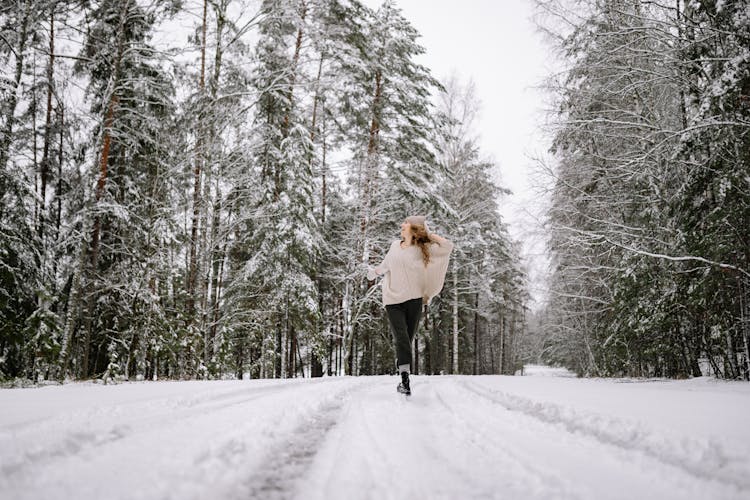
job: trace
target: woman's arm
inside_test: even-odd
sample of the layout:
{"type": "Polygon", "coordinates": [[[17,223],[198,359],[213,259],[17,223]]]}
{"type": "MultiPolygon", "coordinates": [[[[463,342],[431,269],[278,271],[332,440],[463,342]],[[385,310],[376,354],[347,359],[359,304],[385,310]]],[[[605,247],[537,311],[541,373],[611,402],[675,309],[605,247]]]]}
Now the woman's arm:
{"type": "Polygon", "coordinates": [[[435,255],[445,255],[449,254],[453,250],[454,246],[453,242],[449,240],[434,233],[430,233],[429,236],[430,240],[439,246],[430,250],[435,255]]]}
{"type": "Polygon", "coordinates": [[[390,256],[392,255],[393,245],[392,244],[382,262],[378,265],[373,268],[369,268],[367,278],[371,281],[375,279],[379,276],[384,274],[390,270],[390,256]]]}
{"type": "Polygon", "coordinates": [[[430,233],[429,236],[430,240],[437,243],[441,245],[448,241],[447,239],[440,236],[435,233],[430,233]]]}

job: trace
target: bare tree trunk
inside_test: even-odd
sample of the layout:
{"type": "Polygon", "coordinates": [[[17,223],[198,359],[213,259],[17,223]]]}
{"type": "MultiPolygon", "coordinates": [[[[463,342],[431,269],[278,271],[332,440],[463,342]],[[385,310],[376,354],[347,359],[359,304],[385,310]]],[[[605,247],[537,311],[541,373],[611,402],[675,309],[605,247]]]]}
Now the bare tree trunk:
{"type": "Polygon", "coordinates": [[[727,349],[726,359],[731,370],[732,371],[731,376],[733,378],[737,378],[739,374],[739,369],[737,361],[737,354],[733,339],[732,338],[732,334],[730,329],[725,329],[726,350],[727,349]]]}
{"type": "Polygon", "coordinates": [[[506,353],[505,370],[505,374],[509,375],[513,375],[514,371],[515,344],[516,330],[516,316],[517,312],[514,307],[511,312],[511,316],[509,328],[509,335],[506,341],[507,344],[505,348],[506,353]]]}
{"type": "MultiPolygon", "coordinates": [[[[202,187],[203,139],[202,135],[204,131],[202,125],[204,110],[200,108],[198,121],[196,147],[194,163],[193,204],[190,245],[188,278],[186,283],[188,295],[187,302],[187,313],[189,323],[194,320],[195,311],[196,289],[198,270],[198,257],[197,253],[199,222],[202,204],[201,195],[202,187]]],[[[201,58],[201,66],[199,80],[199,101],[201,107],[205,106],[205,72],[206,50],[207,14],[208,0],[204,0],[203,6],[202,25],[201,58]]]]}
{"type": "Polygon", "coordinates": [[[745,379],[750,381],[750,342],[748,337],[750,337],[750,302],[748,302],[748,290],[747,286],[743,286],[743,282],[749,281],[737,276],[738,286],[738,295],[740,299],[739,303],[740,311],[740,322],[744,347],[745,361],[745,379]]]}
{"type": "Polygon", "coordinates": [[[322,207],[321,214],[322,212],[322,222],[325,223],[326,218],[327,196],[327,191],[326,172],[327,168],[326,157],[327,150],[326,135],[324,134],[322,138],[322,153],[321,158],[322,180],[322,199],[321,203],[322,207]]]}
{"type": "Polygon", "coordinates": [[[47,99],[43,153],[41,165],[41,182],[40,197],[41,203],[38,234],[41,239],[44,231],[46,208],[46,190],[49,167],[50,148],[50,144],[52,140],[51,135],[52,97],[53,91],[54,63],[54,5],[50,15],[49,58],[47,72],[47,99]]]}
{"type": "Polygon", "coordinates": [[[332,329],[331,334],[329,337],[328,345],[327,360],[327,367],[326,372],[329,377],[333,375],[333,357],[334,339],[333,332],[336,331],[332,329]]]}
{"type": "MultiPolygon", "coordinates": [[[[224,260],[226,252],[227,241],[225,237],[222,249],[220,246],[222,199],[220,183],[222,177],[221,164],[219,161],[219,170],[216,174],[214,200],[211,207],[212,213],[211,233],[208,244],[204,251],[207,258],[205,276],[203,286],[203,305],[204,317],[203,321],[204,341],[204,364],[208,365],[216,352],[216,332],[219,315],[219,291],[223,277],[224,260]]],[[[222,66],[223,50],[222,40],[226,22],[226,16],[227,0],[213,5],[216,18],[216,46],[214,54],[214,64],[213,73],[209,83],[209,88],[212,105],[216,102],[222,66]]],[[[212,120],[209,126],[210,130],[209,148],[215,144],[217,136],[215,129],[215,117],[212,113],[212,120]]],[[[208,210],[204,210],[203,234],[205,235],[208,210]]],[[[208,199],[209,195],[208,190],[204,199],[208,199]]],[[[205,183],[207,188],[209,181],[207,177],[205,183]]],[[[208,154],[208,164],[212,163],[208,154]]],[[[204,40],[203,47],[204,53],[206,44],[204,40]]],[[[204,24],[207,17],[204,12],[204,24]]]]}
{"type": "Polygon", "coordinates": [[[353,330],[349,340],[350,342],[349,346],[348,361],[348,375],[352,376],[356,375],[354,371],[355,369],[355,363],[354,359],[356,355],[355,350],[356,352],[356,341],[355,339],[356,335],[353,330]]]}
{"type": "MultiPolygon", "coordinates": [[[[316,135],[317,110],[319,98],[319,88],[323,65],[324,55],[321,54],[316,81],[311,124],[310,140],[313,145],[316,135]]],[[[321,170],[322,182],[321,213],[321,226],[325,224],[326,183],[325,160],[325,141],[323,141],[323,162],[321,170]]],[[[310,345],[311,355],[310,353],[311,377],[322,377],[323,374],[322,363],[319,359],[312,345],[310,345]]],[[[323,316],[324,303],[323,298],[324,281],[318,276],[317,281],[319,300],[318,306],[321,316],[323,316]]],[[[309,161],[308,166],[312,172],[313,167],[314,151],[311,149],[309,156],[309,161]]],[[[328,370],[330,376],[330,361],[331,343],[329,339],[329,366],[328,370]]],[[[320,322],[318,322],[318,329],[321,328],[320,322]]]]}
{"type": "Polygon", "coordinates": [[[319,89],[322,72],[323,65],[325,54],[321,54],[317,74],[315,88],[315,92],[313,100],[313,105],[311,125],[311,137],[310,135],[311,142],[315,140],[316,134],[317,111],[320,94],[319,89]]]}
{"type": "Polygon", "coordinates": [[[211,332],[210,336],[213,350],[212,352],[212,356],[216,355],[217,351],[216,339],[217,329],[220,318],[220,307],[219,307],[222,295],[224,280],[224,272],[227,252],[228,240],[225,239],[223,247],[219,257],[220,264],[218,272],[218,279],[214,296],[213,305],[213,317],[211,325],[211,332]]]}
{"type": "Polygon", "coordinates": [[[453,327],[453,349],[452,372],[454,374],[459,374],[459,360],[458,356],[459,348],[459,339],[458,316],[459,312],[458,305],[458,279],[455,258],[451,261],[453,280],[453,307],[452,311],[453,327]]]}
{"type": "Polygon", "coordinates": [[[478,322],[479,318],[478,311],[478,293],[475,293],[475,302],[474,319],[473,346],[474,350],[473,355],[473,375],[478,375],[478,358],[479,354],[478,349],[478,322]]]}
{"type": "Polygon", "coordinates": [[[220,287],[222,286],[223,276],[223,266],[226,252],[227,242],[226,237],[223,243],[219,242],[220,224],[221,226],[220,213],[222,208],[221,195],[219,187],[219,180],[217,176],[213,219],[212,223],[211,240],[211,272],[210,295],[206,310],[210,312],[210,320],[207,326],[207,336],[205,350],[205,359],[204,361],[207,365],[213,358],[216,351],[215,346],[217,325],[219,314],[220,287]]]}
{"type": "MultiPolygon", "coordinates": [[[[382,88],[381,83],[381,75],[378,70],[375,77],[375,86],[372,117],[370,128],[367,152],[363,167],[364,177],[360,184],[361,213],[360,230],[356,253],[356,259],[363,264],[369,264],[369,247],[368,234],[370,218],[370,209],[375,173],[377,166],[377,139],[379,132],[379,113],[382,88]]],[[[351,323],[348,329],[350,331],[348,361],[349,373],[353,375],[356,368],[354,359],[356,347],[356,334],[351,323]]],[[[361,290],[361,297],[364,297],[368,282],[358,283],[354,295],[361,290]]],[[[349,307],[353,306],[350,302],[349,307]]]]}
{"type": "MultiPolygon", "coordinates": [[[[28,27],[31,15],[30,2],[27,0],[25,3],[25,8],[23,17],[20,28],[20,34],[18,38],[18,45],[15,50],[16,66],[12,89],[7,104],[7,110],[5,118],[5,125],[0,142],[0,200],[4,197],[7,187],[5,184],[5,173],[10,154],[10,146],[12,142],[12,136],[15,123],[15,115],[18,99],[18,91],[21,85],[21,81],[23,74],[24,59],[28,40],[28,27]]],[[[3,218],[3,206],[0,204],[0,218],[3,218]]]]}
{"type": "Polygon", "coordinates": [[[63,157],[64,135],[64,108],[61,102],[60,106],[59,131],[58,167],[57,174],[57,186],[56,191],[57,205],[57,209],[55,225],[56,231],[56,239],[59,239],[61,220],[62,194],[62,171],[63,157]]]}
{"type": "Polygon", "coordinates": [[[488,324],[488,333],[490,338],[488,343],[490,352],[489,354],[490,362],[490,374],[496,374],[496,361],[495,346],[496,336],[492,334],[493,329],[492,331],[493,325],[491,321],[488,324]]]}
{"type": "Polygon", "coordinates": [[[364,165],[364,178],[362,181],[362,189],[360,197],[362,200],[362,209],[360,225],[360,261],[364,264],[369,264],[369,246],[368,235],[370,220],[370,212],[374,179],[377,175],[377,140],[379,133],[379,114],[381,94],[382,90],[381,83],[381,75],[378,70],[375,77],[375,88],[373,100],[373,110],[369,135],[367,153],[364,165]]]}
{"type": "Polygon", "coordinates": [[[212,173],[210,151],[212,143],[211,138],[204,143],[204,159],[205,163],[204,167],[203,184],[204,191],[202,197],[203,205],[201,213],[199,245],[197,255],[199,280],[197,294],[198,307],[199,314],[197,323],[198,331],[201,332],[205,350],[208,334],[207,322],[208,318],[207,302],[208,298],[208,289],[212,267],[211,262],[215,250],[209,238],[209,225],[208,220],[209,212],[212,208],[208,202],[212,198],[211,193],[212,173]]]}
{"type": "Polygon", "coordinates": [[[284,313],[284,325],[281,329],[280,356],[280,372],[281,378],[287,378],[287,357],[288,349],[287,345],[289,336],[288,333],[289,324],[288,317],[288,306],[289,300],[287,295],[286,299],[285,304],[286,305],[284,313]]]}
{"type": "Polygon", "coordinates": [[[746,306],[746,310],[743,314],[742,320],[743,328],[743,337],[745,353],[745,360],[746,364],[745,371],[745,379],[750,381],[750,342],[748,338],[750,335],[747,330],[750,330],[750,326],[748,326],[748,314],[750,314],[746,306]]]}
{"type": "Polygon", "coordinates": [[[81,287],[81,279],[86,267],[86,244],[82,243],[79,255],[79,262],[77,268],[74,269],[74,273],[72,281],[71,292],[69,297],[59,359],[60,369],[60,377],[63,381],[68,374],[72,337],[79,306],[81,287]]]}
{"type": "MultiPolygon", "coordinates": [[[[679,93],[680,107],[681,121],[683,129],[687,129],[688,124],[687,122],[686,95],[684,89],[684,84],[679,85],[679,93]]],[[[681,0],[676,0],[675,4],[676,16],[676,23],[678,36],[676,42],[682,46],[683,36],[681,13],[681,0]]]]}
{"type": "MultiPolygon", "coordinates": [[[[128,345],[128,350],[127,359],[126,363],[124,376],[125,380],[130,380],[131,376],[131,370],[135,370],[136,362],[136,352],[138,348],[139,337],[138,330],[139,329],[135,329],[132,334],[130,341],[128,345]]],[[[134,304],[134,311],[136,306],[134,304]]]]}
{"type": "Polygon", "coordinates": [[[370,218],[370,209],[374,179],[377,175],[376,169],[377,167],[377,154],[378,138],[380,126],[379,114],[382,89],[381,80],[382,76],[379,70],[375,76],[375,88],[373,102],[373,111],[370,128],[367,153],[365,164],[362,199],[363,199],[361,226],[362,262],[367,265],[369,258],[369,252],[368,233],[370,218]]]}
{"type": "Polygon", "coordinates": [[[307,6],[304,0],[301,1],[300,25],[299,25],[296,39],[294,55],[293,54],[289,91],[289,104],[286,111],[283,122],[283,134],[285,138],[287,136],[290,123],[290,115],[292,110],[293,104],[292,98],[296,79],[297,70],[303,37],[304,31],[303,26],[306,16],[307,10],[307,6]]]}
{"type": "MultiPolygon", "coordinates": [[[[38,198],[39,194],[37,180],[37,175],[39,162],[37,156],[38,149],[37,118],[38,104],[37,106],[36,75],[36,53],[34,51],[32,61],[32,88],[33,90],[31,94],[32,98],[31,102],[30,111],[32,121],[32,125],[31,129],[32,133],[32,164],[34,173],[35,193],[38,198]]],[[[38,224],[41,218],[39,203],[35,201],[34,206],[34,223],[38,224]]]]}
{"type": "Polygon", "coordinates": [[[296,362],[297,340],[295,326],[291,326],[289,333],[289,341],[290,347],[288,353],[288,359],[289,372],[288,376],[291,378],[296,378],[296,373],[297,369],[296,362]]]}
{"type": "MultiPolygon", "coordinates": [[[[322,183],[321,206],[321,223],[325,225],[326,217],[326,191],[327,187],[326,182],[326,149],[325,134],[322,134],[322,160],[321,171],[322,183]]],[[[321,55],[316,80],[316,88],[313,100],[313,107],[310,137],[311,143],[314,142],[316,135],[317,115],[317,111],[319,99],[319,88],[324,58],[324,55],[321,55]]],[[[314,156],[311,152],[310,157],[310,168],[312,168],[312,163],[314,156]]]]}
{"type": "MultiPolygon", "coordinates": [[[[98,204],[103,194],[107,177],[107,166],[110,148],[111,137],[109,131],[113,123],[114,109],[117,98],[113,95],[110,101],[108,114],[104,126],[104,138],[100,164],[100,174],[97,182],[95,194],[95,204],[98,204]]],[[[88,310],[87,325],[85,329],[85,335],[83,351],[82,375],[85,379],[88,375],[89,351],[93,324],[92,318],[95,302],[95,294],[93,290],[89,290],[88,310]]],[[[90,259],[91,279],[95,279],[98,262],[99,244],[101,225],[101,219],[98,213],[95,215],[92,233],[90,251],[90,259]]]]}
{"type": "Polygon", "coordinates": [[[504,312],[499,315],[499,335],[500,339],[499,344],[499,373],[504,375],[505,365],[505,325],[506,321],[504,312]]]}
{"type": "Polygon", "coordinates": [[[214,4],[214,10],[216,17],[216,49],[214,55],[214,69],[212,78],[210,82],[210,90],[212,99],[215,100],[217,96],[222,66],[224,44],[223,46],[222,42],[223,36],[226,25],[226,11],[229,0],[225,0],[218,4],[214,4]]]}
{"type": "Polygon", "coordinates": [[[340,377],[342,369],[342,360],[343,340],[345,337],[345,313],[343,305],[343,297],[339,297],[338,329],[339,335],[336,339],[336,366],[335,375],[340,377]]]}
{"type": "Polygon", "coordinates": [[[338,345],[337,350],[337,375],[341,375],[345,372],[344,363],[344,336],[342,335],[337,342],[338,345]]]}

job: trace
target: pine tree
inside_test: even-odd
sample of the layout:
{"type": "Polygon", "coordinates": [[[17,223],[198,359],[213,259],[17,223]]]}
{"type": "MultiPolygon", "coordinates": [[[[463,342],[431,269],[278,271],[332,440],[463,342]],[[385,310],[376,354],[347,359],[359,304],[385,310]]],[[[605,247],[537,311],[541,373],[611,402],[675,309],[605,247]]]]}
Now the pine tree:
{"type": "MultiPolygon", "coordinates": [[[[750,378],[750,329],[748,303],[750,283],[750,241],[746,228],[750,226],[750,198],[746,190],[750,176],[750,20],[747,15],[747,7],[738,2],[696,4],[687,2],[682,9],[682,31],[685,35],[683,72],[689,83],[686,92],[686,132],[681,145],[681,155],[686,168],[676,196],[677,203],[672,216],[681,238],[677,241],[685,255],[696,255],[722,265],[690,270],[691,282],[682,283],[679,301],[688,304],[692,315],[707,318],[693,328],[699,331],[690,332],[697,352],[704,343],[709,359],[721,353],[725,363],[715,371],[729,378],[750,378]]],[[[700,375],[699,368],[693,374],[700,375]]]]}
{"type": "Polygon", "coordinates": [[[0,315],[3,319],[3,332],[0,337],[0,377],[4,373],[11,377],[22,376],[34,379],[49,377],[59,343],[60,319],[56,311],[54,242],[46,231],[51,221],[47,208],[48,196],[47,186],[51,176],[53,134],[64,129],[56,118],[57,113],[53,104],[55,93],[54,70],[55,13],[58,1],[20,1],[6,3],[0,11],[0,28],[4,42],[0,50],[0,62],[5,76],[0,81],[0,185],[0,260],[3,264],[0,279],[0,315]]]}
{"type": "Polygon", "coordinates": [[[137,347],[143,299],[150,303],[148,284],[154,269],[138,275],[145,281],[132,283],[132,273],[143,255],[148,255],[160,246],[159,239],[149,236],[152,225],[170,224],[161,207],[170,203],[163,187],[165,173],[161,167],[161,160],[169,154],[163,149],[170,128],[167,121],[171,111],[172,85],[160,66],[156,53],[149,45],[150,32],[160,16],[171,15],[169,3],[156,4],[146,11],[132,0],[115,4],[103,2],[93,11],[88,35],[83,46],[81,59],[76,66],[77,73],[88,76],[93,115],[100,117],[93,152],[96,156],[96,185],[87,219],[91,224],[91,232],[75,276],[66,334],[67,342],[72,344],[77,308],[83,305],[81,332],[84,337],[77,343],[81,360],[75,372],[82,377],[104,372],[120,354],[123,344],[130,352],[137,347]]]}
{"type": "Polygon", "coordinates": [[[236,262],[230,287],[235,303],[259,312],[249,319],[253,327],[239,335],[256,335],[260,350],[265,352],[268,345],[275,345],[274,374],[279,377],[297,376],[299,339],[312,334],[318,309],[318,301],[313,268],[320,247],[320,231],[313,213],[312,171],[309,160],[310,132],[300,114],[298,85],[304,79],[299,63],[302,38],[306,28],[306,2],[268,1],[263,3],[259,25],[260,40],[255,51],[259,65],[251,83],[258,93],[258,107],[255,115],[253,141],[257,193],[241,199],[240,217],[243,236],[237,240],[233,253],[243,257],[236,262]]]}

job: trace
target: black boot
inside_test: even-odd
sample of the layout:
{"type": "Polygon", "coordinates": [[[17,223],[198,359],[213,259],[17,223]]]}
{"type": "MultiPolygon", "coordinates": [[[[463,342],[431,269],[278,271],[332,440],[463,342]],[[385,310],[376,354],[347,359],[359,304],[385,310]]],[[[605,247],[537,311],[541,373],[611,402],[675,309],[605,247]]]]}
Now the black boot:
{"type": "Polygon", "coordinates": [[[398,392],[402,393],[408,396],[411,396],[409,377],[409,372],[402,372],[401,375],[402,382],[397,387],[398,392]]]}

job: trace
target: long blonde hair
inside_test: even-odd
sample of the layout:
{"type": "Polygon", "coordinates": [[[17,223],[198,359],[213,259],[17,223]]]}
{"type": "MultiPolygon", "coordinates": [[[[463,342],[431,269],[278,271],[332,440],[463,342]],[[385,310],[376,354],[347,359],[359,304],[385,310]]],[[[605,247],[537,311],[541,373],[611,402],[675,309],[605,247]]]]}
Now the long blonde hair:
{"type": "Polygon", "coordinates": [[[417,245],[420,249],[425,267],[429,264],[430,258],[430,251],[429,249],[431,242],[425,226],[421,224],[410,224],[412,236],[412,245],[417,245]]]}

